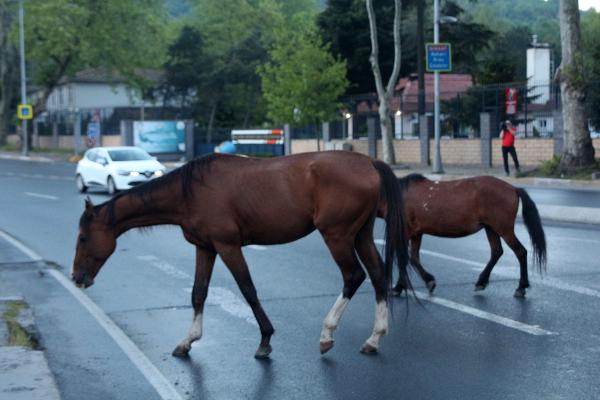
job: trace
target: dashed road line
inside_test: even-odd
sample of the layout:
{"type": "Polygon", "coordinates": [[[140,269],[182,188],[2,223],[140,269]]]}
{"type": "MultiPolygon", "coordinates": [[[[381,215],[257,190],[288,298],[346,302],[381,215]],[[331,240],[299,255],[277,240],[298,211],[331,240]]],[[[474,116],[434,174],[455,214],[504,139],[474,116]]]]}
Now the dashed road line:
{"type": "Polygon", "coordinates": [[[59,200],[59,198],[55,196],[37,193],[31,192],[24,192],[25,195],[32,197],[43,198],[41,199],[55,200],[53,201],[59,200]]]}
{"type": "Polygon", "coordinates": [[[435,296],[433,296],[417,291],[415,291],[418,298],[435,304],[461,312],[511,328],[526,333],[537,336],[552,335],[557,335],[557,333],[543,329],[536,325],[530,325],[491,313],[484,311],[449,300],[435,296]]]}

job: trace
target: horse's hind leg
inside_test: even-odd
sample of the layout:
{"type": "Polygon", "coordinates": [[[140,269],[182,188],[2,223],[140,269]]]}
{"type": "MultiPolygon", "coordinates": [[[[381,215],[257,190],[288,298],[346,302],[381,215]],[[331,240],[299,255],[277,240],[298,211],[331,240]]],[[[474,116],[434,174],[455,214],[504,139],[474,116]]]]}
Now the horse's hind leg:
{"type": "Polygon", "coordinates": [[[520,276],[519,285],[514,294],[515,297],[521,298],[525,297],[526,289],[530,287],[528,279],[527,260],[527,252],[526,248],[522,245],[515,235],[514,231],[512,231],[508,234],[502,236],[508,246],[512,249],[516,256],[519,262],[520,268],[520,276]]]}
{"type": "Polygon", "coordinates": [[[261,336],[261,342],[255,354],[255,358],[267,358],[271,352],[270,339],[274,332],[272,325],[262,307],[257,296],[256,290],[249,272],[247,264],[243,256],[240,245],[221,245],[216,247],[219,255],[232,274],[239,288],[247,302],[251,308],[260,328],[261,336]]]}
{"type": "Polygon", "coordinates": [[[179,357],[183,357],[187,356],[191,348],[191,344],[201,338],[202,334],[202,316],[205,300],[207,296],[209,284],[216,256],[215,252],[197,247],[196,250],[196,267],[194,284],[192,292],[192,303],[194,311],[194,315],[192,325],[187,336],[179,343],[172,353],[173,356],[179,357]]]}
{"type": "Polygon", "coordinates": [[[485,229],[488,240],[490,245],[491,253],[491,257],[483,271],[480,274],[477,282],[475,285],[475,291],[480,291],[485,289],[488,284],[490,275],[492,270],[503,253],[501,241],[499,235],[489,227],[486,226],[485,229]]]}
{"type": "Polygon", "coordinates": [[[343,276],[344,284],[342,292],[336,300],[333,306],[324,319],[320,336],[320,352],[323,354],[330,350],[334,345],[333,333],[338,325],[342,315],[348,303],[367,276],[361,267],[354,251],[352,238],[342,238],[330,233],[323,233],[325,241],[329,249],[343,276]]]}
{"type": "Polygon", "coordinates": [[[371,335],[361,347],[361,353],[369,354],[378,352],[380,338],[387,333],[388,327],[388,313],[387,296],[388,284],[384,268],[384,264],[381,259],[373,240],[372,233],[372,227],[366,226],[360,231],[356,241],[356,249],[361,260],[367,270],[375,291],[376,304],[375,309],[375,320],[373,330],[371,335]]]}
{"type": "MultiPolygon", "coordinates": [[[[422,242],[422,234],[413,236],[410,240],[410,263],[417,271],[425,283],[430,293],[433,293],[436,286],[435,277],[427,271],[425,270],[420,261],[420,249],[422,242]]],[[[396,284],[392,290],[392,294],[395,296],[399,296],[407,288],[400,275],[396,284]]]]}

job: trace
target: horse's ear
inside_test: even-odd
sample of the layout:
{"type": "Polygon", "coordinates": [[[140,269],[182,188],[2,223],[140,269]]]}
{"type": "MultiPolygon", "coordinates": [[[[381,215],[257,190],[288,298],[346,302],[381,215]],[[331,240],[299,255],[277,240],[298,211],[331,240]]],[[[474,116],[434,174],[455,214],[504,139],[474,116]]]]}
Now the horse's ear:
{"type": "Polygon", "coordinates": [[[94,210],[94,206],[89,196],[87,196],[85,200],[85,211],[86,215],[91,216],[93,215],[94,210]]]}

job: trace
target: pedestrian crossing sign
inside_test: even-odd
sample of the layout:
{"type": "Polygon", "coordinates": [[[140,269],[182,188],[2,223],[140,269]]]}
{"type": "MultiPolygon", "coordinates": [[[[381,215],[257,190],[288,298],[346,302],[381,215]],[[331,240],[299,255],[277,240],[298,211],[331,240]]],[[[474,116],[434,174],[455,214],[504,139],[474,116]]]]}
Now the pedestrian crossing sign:
{"type": "Polygon", "coordinates": [[[33,115],[32,108],[32,106],[28,104],[21,104],[19,105],[18,106],[18,118],[22,120],[27,119],[27,120],[32,119],[33,115]]]}

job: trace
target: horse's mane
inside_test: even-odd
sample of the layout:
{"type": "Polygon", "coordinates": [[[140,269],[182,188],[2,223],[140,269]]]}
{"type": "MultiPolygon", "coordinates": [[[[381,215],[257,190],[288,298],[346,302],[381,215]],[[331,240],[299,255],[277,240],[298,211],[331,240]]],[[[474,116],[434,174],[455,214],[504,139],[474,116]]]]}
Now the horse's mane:
{"type": "Polygon", "coordinates": [[[398,178],[398,181],[402,192],[406,191],[411,184],[424,181],[428,179],[427,178],[421,174],[416,173],[412,173],[402,178],[398,178]]]}
{"type": "Polygon", "coordinates": [[[152,201],[153,194],[159,190],[164,190],[168,187],[179,183],[181,186],[181,192],[184,199],[188,199],[192,197],[192,184],[195,182],[203,182],[204,174],[210,171],[210,166],[214,160],[222,155],[214,153],[194,159],[168,173],[161,177],[156,178],[127,190],[119,193],[110,200],[93,208],[96,213],[103,207],[107,207],[107,222],[109,226],[114,226],[116,221],[115,214],[115,206],[117,201],[121,198],[127,196],[135,196],[140,199],[146,205],[152,201]]]}

